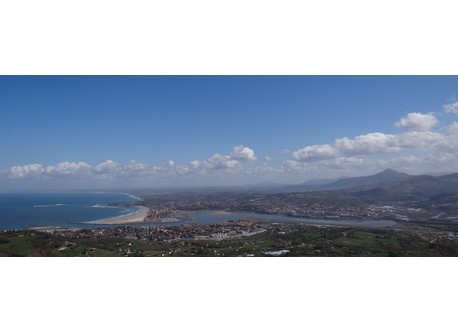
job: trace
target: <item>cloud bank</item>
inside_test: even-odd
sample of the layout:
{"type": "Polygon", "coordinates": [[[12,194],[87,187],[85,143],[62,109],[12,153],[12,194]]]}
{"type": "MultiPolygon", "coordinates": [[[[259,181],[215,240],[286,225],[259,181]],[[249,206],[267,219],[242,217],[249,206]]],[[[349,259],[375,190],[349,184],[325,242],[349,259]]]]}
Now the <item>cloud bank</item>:
{"type": "Polygon", "coordinates": [[[320,145],[310,145],[292,152],[292,159],[285,161],[282,168],[285,173],[309,173],[321,170],[340,170],[346,172],[350,170],[361,172],[361,170],[379,170],[383,168],[395,168],[401,170],[424,172],[439,171],[455,171],[458,159],[458,122],[454,122],[442,128],[435,129],[440,121],[433,114],[410,113],[394,124],[403,131],[401,133],[391,134],[377,132],[360,135],[353,138],[344,137],[335,139],[334,142],[320,145]]]}
{"type": "Polygon", "coordinates": [[[121,164],[112,160],[108,160],[96,165],[91,165],[85,162],[62,162],[55,165],[45,166],[37,163],[25,165],[14,166],[7,170],[1,170],[0,176],[13,180],[24,179],[40,179],[44,180],[54,178],[66,178],[104,180],[109,180],[123,178],[143,177],[144,178],[159,176],[168,177],[177,176],[234,173],[239,172],[247,163],[257,160],[255,153],[251,148],[240,145],[233,148],[232,152],[228,155],[224,155],[217,153],[205,160],[193,160],[176,166],[174,161],[169,160],[165,166],[159,166],[151,164],[139,163],[133,160],[125,164],[121,164]]]}
{"type": "Polygon", "coordinates": [[[425,113],[409,113],[393,124],[396,129],[393,133],[374,132],[359,135],[352,138],[346,137],[337,138],[332,142],[315,145],[308,145],[294,151],[287,148],[277,155],[283,160],[277,161],[269,156],[265,156],[259,160],[252,148],[242,145],[235,146],[228,154],[215,153],[202,161],[198,159],[177,163],[173,160],[167,161],[164,165],[146,164],[132,160],[125,164],[110,160],[93,165],[83,161],[77,162],[63,162],[47,166],[37,163],[13,166],[5,170],[0,170],[0,180],[14,182],[40,181],[44,182],[61,181],[87,182],[85,184],[114,184],[139,186],[153,186],[160,183],[165,186],[170,183],[180,184],[207,185],[240,183],[252,183],[258,181],[295,182],[318,177],[351,176],[368,174],[390,168],[412,173],[437,172],[458,172],[458,121],[453,121],[441,126],[437,116],[446,116],[454,113],[458,114],[458,103],[444,105],[445,112],[441,114],[425,113]]]}

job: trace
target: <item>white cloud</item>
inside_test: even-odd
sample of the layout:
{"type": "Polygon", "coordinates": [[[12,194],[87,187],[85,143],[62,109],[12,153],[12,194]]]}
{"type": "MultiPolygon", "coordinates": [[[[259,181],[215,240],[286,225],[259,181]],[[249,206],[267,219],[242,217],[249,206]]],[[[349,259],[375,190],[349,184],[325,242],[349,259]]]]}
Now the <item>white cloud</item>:
{"type": "Polygon", "coordinates": [[[358,136],[353,139],[344,138],[340,139],[336,139],[334,145],[339,152],[345,155],[351,156],[368,154],[372,154],[391,153],[400,151],[400,147],[398,147],[396,137],[395,135],[386,134],[377,132],[358,136]]]}
{"type": "Polygon", "coordinates": [[[86,184],[95,184],[99,182],[113,181],[117,180],[122,183],[129,184],[129,179],[139,178],[154,181],[163,181],[172,180],[174,176],[180,175],[199,176],[208,176],[207,181],[222,179],[234,179],[235,175],[245,176],[254,172],[258,174],[274,172],[273,168],[266,163],[261,166],[251,166],[250,162],[257,160],[255,153],[251,148],[240,145],[233,148],[229,155],[216,153],[205,160],[194,160],[177,165],[173,160],[169,160],[164,168],[149,164],[145,164],[132,160],[125,164],[122,164],[112,160],[108,160],[92,166],[85,162],[63,162],[45,167],[39,164],[33,164],[13,167],[9,170],[0,170],[0,176],[6,176],[11,179],[28,178],[41,178],[51,182],[53,178],[59,178],[59,182],[66,178],[74,182],[80,180],[86,184]]]}
{"type": "Polygon", "coordinates": [[[309,165],[305,162],[300,162],[293,160],[288,160],[283,163],[282,167],[282,171],[285,173],[304,173],[310,170],[309,165]]]}
{"type": "Polygon", "coordinates": [[[30,164],[28,165],[18,166],[14,166],[9,170],[8,175],[9,178],[17,179],[20,178],[25,178],[41,176],[45,171],[45,170],[41,164],[30,164]]]}
{"type": "Polygon", "coordinates": [[[341,170],[344,169],[356,169],[354,168],[360,169],[364,168],[365,169],[370,167],[373,165],[373,161],[361,158],[355,157],[339,157],[337,158],[332,160],[322,161],[319,165],[320,167],[324,167],[328,168],[341,170]]]}
{"type": "Polygon", "coordinates": [[[448,135],[454,138],[457,138],[458,136],[458,122],[453,122],[447,129],[448,135]]]}
{"type": "Polygon", "coordinates": [[[163,170],[159,167],[152,165],[145,164],[141,163],[137,163],[136,161],[131,161],[125,165],[120,165],[115,162],[105,166],[107,172],[116,173],[118,177],[125,177],[136,176],[134,177],[143,176],[149,176],[158,174],[163,170]]]}
{"type": "Polygon", "coordinates": [[[247,147],[242,146],[244,145],[240,145],[235,147],[234,147],[230,156],[229,157],[234,160],[239,161],[253,161],[257,159],[254,152],[251,148],[247,147]]]}
{"type": "Polygon", "coordinates": [[[92,168],[88,163],[82,162],[74,163],[76,162],[62,162],[52,166],[48,166],[46,169],[46,175],[65,176],[74,176],[84,174],[90,172],[92,168]]]}
{"type": "Polygon", "coordinates": [[[320,169],[326,168],[349,172],[358,175],[365,173],[371,173],[382,169],[391,168],[398,170],[402,170],[422,162],[422,159],[415,156],[401,156],[399,157],[391,158],[369,159],[357,157],[341,157],[331,160],[322,161],[316,166],[320,169]]]}
{"type": "Polygon", "coordinates": [[[122,168],[128,172],[130,171],[135,172],[143,172],[148,170],[148,164],[138,163],[134,160],[132,160],[122,168]]]}
{"type": "Polygon", "coordinates": [[[370,134],[361,135],[351,139],[345,137],[336,139],[333,144],[328,144],[308,146],[293,152],[293,159],[300,162],[317,160],[330,159],[343,155],[348,156],[352,156],[370,154],[377,154],[398,152],[403,148],[398,145],[400,144],[396,135],[392,135],[381,133],[368,133],[370,134]]]}
{"type": "Polygon", "coordinates": [[[323,159],[335,157],[339,153],[334,146],[327,144],[319,145],[307,146],[297,151],[294,151],[292,155],[294,160],[299,161],[304,161],[318,159],[323,159]]]}
{"type": "Polygon", "coordinates": [[[415,113],[410,113],[405,117],[400,119],[395,125],[398,127],[410,130],[421,131],[428,130],[437,125],[438,119],[431,113],[427,114],[415,113]]]}
{"type": "MultiPolygon", "coordinates": [[[[428,150],[450,147],[450,133],[447,137],[442,133],[428,130],[439,122],[433,114],[427,114],[411,113],[406,117],[401,119],[396,125],[409,130],[399,134],[388,134],[377,132],[357,136],[352,139],[346,137],[336,139],[332,144],[327,144],[307,146],[303,148],[293,152],[292,156],[295,161],[300,162],[321,161],[319,160],[334,159],[340,157],[351,157],[367,155],[388,154],[399,153],[408,150],[428,150]]],[[[453,125],[448,130],[454,132],[453,125]]]]}
{"type": "Polygon", "coordinates": [[[452,102],[454,103],[447,104],[443,107],[445,112],[447,113],[451,113],[458,114],[458,102],[452,102]]]}
{"type": "Polygon", "coordinates": [[[239,164],[239,160],[235,159],[230,156],[224,156],[220,154],[216,153],[210,158],[206,161],[205,166],[212,169],[231,169],[237,167],[239,164]]]}
{"type": "Polygon", "coordinates": [[[404,150],[405,149],[432,150],[430,149],[436,148],[440,145],[447,144],[448,138],[442,134],[437,132],[425,131],[415,132],[417,131],[409,131],[396,136],[396,143],[399,148],[404,150]]]}
{"type": "Polygon", "coordinates": [[[95,166],[92,166],[85,162],[61,162],[50,166],[44,167],[40,164],[32,164],[20,166],[14,166],[9,170],[0,170],[2,174],[6,175],[9,179],[34,178],[45,178],[49,179],[54,177],[65,178],[73,178],[90,180],[91,179],[101,180],[108,179],[112,179],[118,177],[126,177],[153,176],[166,169],[151,165],[139,163],[133,160],[128,163],[123,165],[111,160],[108,160],[95,166]]]}
{"type": "Polygon", "coordinates": [[[99,164],[94,167],[94,172],[102,174],[121,170],[121,165],[118,163],[111,160],[108,160],[99,164]]]}
{"type": "Polygon", "coordinates": [[[285,177],[289,175],[293,175],[310,178],[336,178],[344,176],[350,177],[373,174],[381,171],[385,169],[390,168],[403,172],[414,174],[435,170],[437,172],[455,172],[454,161],[458,161],[458,156],[451,156],[449,155],[440,157],[441,162],[428,154],[421,156],[415,156],[411,155],[405,156],[395,156],[391,158],[371,158],[348,156],[342,156],[331,159],[309,162],[300,162],[292,160],[285,161],[282,167],[285,177]],[[440,169],[436,164],[441,163],[440,169]]]}
{"type": "Polygon", "coordinates": [[[396,123],[396,126],[407,129],[401,133],[391,134],[377,132],[360,135],[353,138],[344,137],[336,139],[331,143],[307,146],[292,153],[292,160],[285,161],[281,169],[286,173],[295,173],[320,174],[328,176],[326,173],[337,175],[361,174],[379,171],[383,168],[391,168],[407,172],[441,172],[458,171],[458,155],[458,122],[454,122],[438,130],[432,130],[438,123],[438,119],[432,114],[411,113],[396,123]]]}
{"type": "Polygon", "coordinates": [[[176,171],[179,175],[194,174],[206,174],[210,172],[216,172],[233,173],[238,172],[244,163],[256,160],[257,158],[254,152],[251,148],[242,145],[234,147],[230,155],[224,155],[216,153],[206,160],[202,161],[198,160],[194,160],[185,164],[176,166],[176,171]]]}
{"type": "Polygon", "coordinates": [[[141,163],[133,160],[123,164],[110,160],[92,166],[85,162],[63,162],[45,167],[40,164],[31,164],[13,167],[7,170],[0,170],[0,178],[9,178],[12,183],[17,181],[13,179],[40,179],[49,180],[53,178],[60,179],[83,180],[90,185],[93,181],[118,180],[127,184],[141,184],[148,180],[153,184],[170,182],[190,183],[197,179],[204,184],[213,181],[242,179],[246,176],[246,181],[260,180],[295,181],[299,178],[352,176],[377,172],[384,168],[391,168],[406,172],[440,172],[457,171],[458,157],[458,122],[454,122],[447,126],[437,130],[432,129],[439,122],[433,114],[410,113],[395,124],[405,130],[395,134],[376,132],[364,134],[350,138],[346,137],[338,138],[329,143],[306,146],[301,149],[288,153],[291,157],[280,166],[270,166],[271,156],[265,156],[259,162],[251,163],[257,159],[254,150],[243,145],[235,146],[228,155],[216,153],[205,159],[179,163],[170,160],[162,167],[141,163]],[[185,176],[186,180],[181,178],[176,176],[185,176]]]}
{"type": "Polygon", "coordinates": [[[182,165],[178,165],[175,169],[178,175],[184,175],[196,173],[200,173],[205,172],[205,168],[203,166],[203,162],[202,162],[195,160],[188,163],[182,165]]]}

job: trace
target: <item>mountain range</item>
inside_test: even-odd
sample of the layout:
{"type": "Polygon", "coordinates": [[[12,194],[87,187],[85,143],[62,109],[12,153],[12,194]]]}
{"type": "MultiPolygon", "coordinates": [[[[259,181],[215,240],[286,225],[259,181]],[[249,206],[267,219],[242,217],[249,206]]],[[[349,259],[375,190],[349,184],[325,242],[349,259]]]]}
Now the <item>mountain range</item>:
{"type": "Polygon", "coordinates": [[[444,175],[442,176],[420,175],[411,175],[393,170],[394,169],[388,169],[381,172],[370,176],[358,177],[344,178],[324,183],[313,184],[309,182],[298,185],[290,185],[277,187],[270,190],[273,192],[300,192],[323,191],[333,191],[340,190],[352,195],[359,196],[367,195],[372,196],[390,195],[391,196],[404,195],[424,197],[429,197],[441,194],[458,194],[458,173],[444,175]]]}

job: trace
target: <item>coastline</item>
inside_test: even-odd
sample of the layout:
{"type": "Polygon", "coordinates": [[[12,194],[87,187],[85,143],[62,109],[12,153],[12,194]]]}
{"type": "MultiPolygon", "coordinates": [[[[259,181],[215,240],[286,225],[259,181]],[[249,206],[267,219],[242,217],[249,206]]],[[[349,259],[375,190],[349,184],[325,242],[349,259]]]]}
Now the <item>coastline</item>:
{"type": "Polygon", "coordinates": [[[132,223],[139,223],[143,222],[143,221],[149,212],[149,208],[144,206],[136,206],[140,209],[138,211],[130,214],[107,219],[84,222],[84,224],[105,225],[127,224],[132,223]]]}

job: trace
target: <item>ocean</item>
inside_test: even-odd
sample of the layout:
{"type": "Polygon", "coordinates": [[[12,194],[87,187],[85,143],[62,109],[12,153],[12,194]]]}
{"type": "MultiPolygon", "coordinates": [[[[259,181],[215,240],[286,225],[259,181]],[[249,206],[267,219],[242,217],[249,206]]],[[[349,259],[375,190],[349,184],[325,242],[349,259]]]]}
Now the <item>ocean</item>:
{"type": "Polygon", "coordinates": [[[6,230],[53,226],[57,226],[67,228],[91,228],[91,226],[81,222],[85,222],[109,218],[130,214],[137,210],[134,208],[120,208],[106,207],[111,203],[128,203],[137,201],[138,199],[125,193],[82,193],[78,192],[66,193],[56,193],[0,193],[0,230],[6,230]]]}

